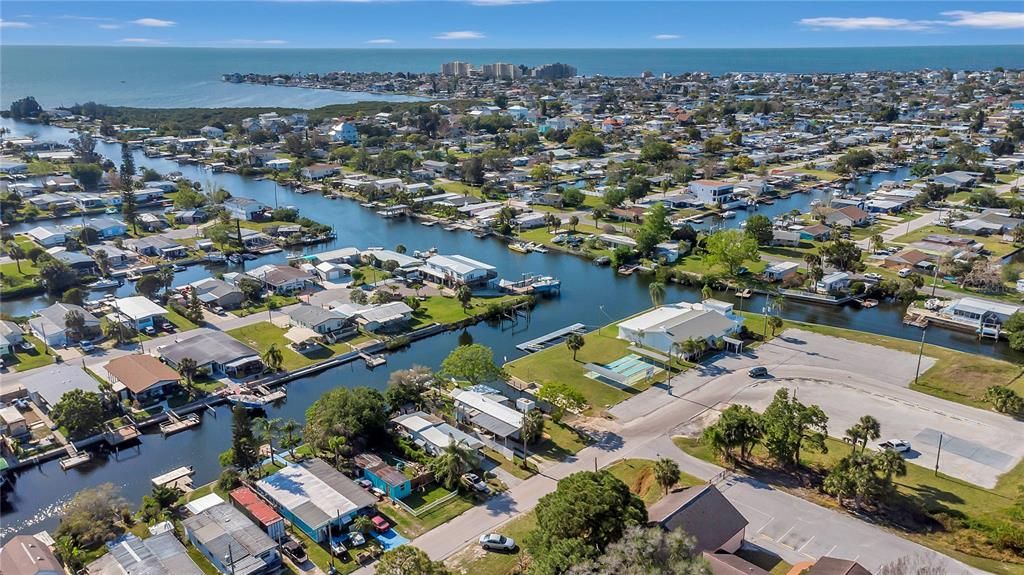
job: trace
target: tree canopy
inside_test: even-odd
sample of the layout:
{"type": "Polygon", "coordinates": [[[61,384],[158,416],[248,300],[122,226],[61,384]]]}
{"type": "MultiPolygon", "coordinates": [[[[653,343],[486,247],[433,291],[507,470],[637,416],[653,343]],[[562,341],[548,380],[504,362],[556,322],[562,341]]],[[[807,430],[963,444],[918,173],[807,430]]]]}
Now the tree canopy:
{"type": "Polygon", "coordinates": [[[440,375],[444,377],[467,381],[471,384],[478,384],[497,379],[503,377],[504,373],[495,363],[493,357],[493,351],[489,348],[480,344],[472,344],[457,347],[442,361],[440,375]]]}
{"type": "Polygon", "coordinates": [[[757,242],[754,238],[747,236],[739,230],[727,229],[713,233],[705,241],[708,262],[712,264],[719,264],[726,268],[729,275],[735,275],[745,261],[756,261],[760,259],[757,242]]]}
{"type": "Polygon", "coordinates": [[[309,407],[306,413],[307,423],[303,434],[309,444],[320,450],[326,449],[328,437],[338,435],[347,437],[354,441],[368,443],[374,438],[384,436],[390,410],[383,395],[375,389],[364,387],[351,388],[339,387],[326,392],[309,407]]]}

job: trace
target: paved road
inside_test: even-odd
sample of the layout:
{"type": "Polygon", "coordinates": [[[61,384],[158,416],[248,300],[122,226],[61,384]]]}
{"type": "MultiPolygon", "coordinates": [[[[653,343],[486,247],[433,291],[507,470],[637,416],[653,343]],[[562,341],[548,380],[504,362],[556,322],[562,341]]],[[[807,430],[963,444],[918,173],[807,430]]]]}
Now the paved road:
{"type": "MultiPolygon", "coordinates": [[[[881,385],[915,395],[904,386],[915,368],[896,358],[876,357],[879,348],[836,340],[844,355],[838,356],[796,342],[809,342],[802,332],[788,331],[779,344],[766,344],[762,349],[741,355],[722,355],[698,370],[690,371],[674,379],[670,385],[657,386],[613,408],[612,412],[617,418],[596,444],[502,494],[416,539],[413,543],[435,559],[445,559],[487,532],[493,531],[508,520],[533,508],[541,497],[555,489],[557,480],[577,471],[600,468],[626,457],[671,457],[679,463],[682,470],[705,480],[717,476],[723,469],[688,456],[675,447],[670,436],[684,431],[751,384],[744,371],[751,366],[765,364],[776,370],[794,357],[815,358],[822,362],[837,362],[848,370],[881,374],[881,385]]],[[[719,486],[750,522],[747,533],[748,539],[794,563],[826,555],[856,559],[871,570],[909,554],[934,554],[949,565],[950,573],[968,569],[961,564],[868,523],[813,504],[744,477],[733,477],[719,486]]],[[[357,572],[372,573],[372,566],[357,572]]]]}
{"type": "MultiPolygon", "coordinates": [[[[926,213],[914,219],[907,222],[898,224],[880,233],[885,242],[891,242],[896,238],[930,225],[935,225],[946,210],[934,210],[926,213]]],[[[856,242],[858,246],[864,249],[870,249],[871,239],[866,238],[856,242]]]]}

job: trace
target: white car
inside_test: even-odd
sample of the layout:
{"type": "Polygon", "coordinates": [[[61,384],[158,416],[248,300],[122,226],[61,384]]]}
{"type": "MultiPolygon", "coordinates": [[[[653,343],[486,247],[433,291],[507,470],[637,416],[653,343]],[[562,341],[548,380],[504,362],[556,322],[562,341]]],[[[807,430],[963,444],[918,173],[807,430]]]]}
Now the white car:
{"type": "Polygon", "coordinates": [[[481,493],[489,493],[489,489],[487,485],[479,476],[474,473],[466,473],[461,476],[463,483],[467,486],[481,493]]]}
{"type": "Polygon", "coordinates": [[[875,281],[881,281],[883,278],[882,274],[871,272],[864,274],[864,278],[867,279],[875,281]]]}
{"type": "Polygon", "coordinates": [[[513,539],[497,533],[490,533],[481,536],[479,540],[481,547],[487,550],[507,551],[511,551],[516,548],[516,544],[513,539]]]}
{"type": "Polygon", "coordinates": [[[913,270],[910,268],[901,268],[898,273],[899,277],[904,278],[906,278],[913,274],[913,270]]]}
{"type": "Polygon", "coordinates": [[[901,453],[910,451],[911,445],[909,441],[898,439],[891,439],[879,444],[879,447],[885,450],[892,450],[901,453]]]}

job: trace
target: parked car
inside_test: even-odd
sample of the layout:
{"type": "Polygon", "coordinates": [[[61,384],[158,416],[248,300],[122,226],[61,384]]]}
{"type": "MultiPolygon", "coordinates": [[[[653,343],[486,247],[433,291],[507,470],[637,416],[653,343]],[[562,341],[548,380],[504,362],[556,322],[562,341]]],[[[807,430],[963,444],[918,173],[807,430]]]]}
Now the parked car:
{"type": "Polygon", "coordinates": [[[913,274],[913,270],[910,268],[903,268],[898,271],[898,273],[899,277],[904,278],[906,278],[913,274]]]}
{"type": "Polygon", "coordinates": [[[149,326],[145,328],[144,327],[143,332],[147,335],[148,335],[152,336],[156,334],[156,331],[153,326],[149,326]]]}
{"type": "Polygon", "coordinates": [[[225,312],[224,308],[220,306],[215,306],[212,311],[216,314],[219,315],[223,315],[225,312]]]}
{"type": "Polygon", "coordinates": [[[483,549],[501,551],[512,551],[516,548],[516,544],[513,539],[497,533],[491,533],[480,536],[479,543],[483,549]]]}
{"type": "Polygon", "coordinates": [[[768,375],[768,371],[766,367],[762,366],[756,366],[748,370],[748,376],[754,378],[759,377],[763,377],[768,375]]]}
{"type": "Polygon", "coordinates": [[[461,476],[462,483],[468,487],[481,493],[489,493],[490,491],[485,482],[477,475],[473,473],[466,473],[461,476]]]}
{"type": "Polygon", "coordinates": [[[361,478],[354,481],[363,488],[369,490],[373,486],[371,482],[370,481],[366,479],[361,478]]]}
{"type": "Polygon", "coordinates": [[[869,272],[864,274],[864,278],[867,279],[875,281],[880,281],[884,278],[881,274],[873,272],[869,272]]]}
{"type": "Polygon", "coordinates": [[[891,439],[879,444],[879,447],[885,450],[892,450],[901,453],[910,451],[911,445],[909,441],[898,439],[891,439]]]}
{"type": "Polygon", "coordinates": [[[375,529],[380,533],[386,532],[391,527],[387,520],[379,515],[375,515],[372,519],[375,529]]]}
{"type": "Polygon", "coordinates": [[[285,555],[289,557],[293,561],[298,564],[306,563],[307,559],[306,552],[299,542],[291,538],[283,544],[282,549],[285,555]]]}
{"type": "Polygon", "coordinates": [[[95,347],[90,340],[84,340],[79,343],[79,346],[82,352],[88,354],[95,350],[95,347]]]}

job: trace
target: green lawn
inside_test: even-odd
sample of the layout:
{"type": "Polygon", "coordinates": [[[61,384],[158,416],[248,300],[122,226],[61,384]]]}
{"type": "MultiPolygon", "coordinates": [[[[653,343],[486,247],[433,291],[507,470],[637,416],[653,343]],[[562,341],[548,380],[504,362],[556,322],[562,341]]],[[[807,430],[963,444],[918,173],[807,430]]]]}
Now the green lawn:
{"type": "Polygon", "coordinates": [[[446,564],[453,573],[472,575],[513,575],[520,561],[520,555],[528,552],[524,548],[524,543],[527,535],[536,528],[536,517],[532,511],[510,521],[497,529],[496,532],[508,536],[517,542],[518,548],[516,553],[501,553],[484,551],[474,542],[469,543],[465,548],[446,560],[446,564]]]}
{"type": "Polygon", "coordinates": [[[286,306],[295,304],[300,302],[299,298],[294,296],[290,296],[272,295],[257,306],[248,306],[231,312],[238,317],[244,317],[256,313],[268,311],[268,305],[273,304],[276,310],[286,306]]]}
{"type": "Polygon", "coordinates": [[[515,462],[510,461],[490,448],[485,447],[481,450],[487,458],[498,464],[499,467],[513,476],[523,480],[528,479],[536,473],[536,470],[532,463],[525,469],[522,467],[521,460],[517,458],[515,462]]]}
{"type": "Polygon", "coordinates": [[[45,347],[40,339],[29,335],[25,335],[25,340],[30,342],[34,345],[34,350],[29,352],[21,351],[16,352],[13,359],[9,356],[5,356],[5,362],[12,367],[18,372],[22,372],[54,363],[54,357],[45,352],[45,347]]]}
{"type": "MultiPolygon", "coordinates": [[[[648,505],[655,503],[666,495],[663,489],[658,483],[654,474],[655,461],[644,459],[623,459],[608,467],[607,471],[625,483],[633,493],[639,497],[648,505]]],[[[688,474],[682,473],[679,481],[676,485],[680,487],[689,487],[702,484],[702,480],[688,474]]]]}
{"type": "Polygon", "coordinates": [[[481,188],[461,182],[451,181],[449,182],[435,184],[434,188],[438,188],[446,192],[482,197],[481,188]]]}
{"type": "Polygon", "coordinates": [[[838,175],[832,172],[823,170],[807,169],[797,169],[796,172],[815,176],[824,181],[833,181],[839,177],[838,175]]]}
{"type": "Polygon", "coordinates": [[[620,402],[665,378],[665,372],[657,374],[651,382],[640,381],[627,391],[587,377],[586,363],[608,364],[629,354],[630,342],[616,338],[617,330],[614,324],[584,335],[585,345],[578,351],[576,361],[571,351],[563,343],[518,359],[505,365],[505,371],[524,382],[551,383],[563,383],[582,393],[589,405],[588,412],[595,413],[620,402]]]}
{"type": "Polygon", "coordinates": [[[581,435],[571,428],[546,418],[545,423],[543,440],[529,448],[530,453],[539,455],[548,459],[560,461],[565,459],[569,456],[577,453],[587,446],[588,441],[586,436],[581,435]]]}
{"type": "MultiPolygon", "coordinates": [[[[961,352],[925,343],[924,354],[937,360],[934,366],[922,373],[917,384],[911,384],[912,389],[951,401],[982,408],[989,408],[983,397],[986,388],[992,385],[1005,385],[1024,395],[1024,368],[1012,363],[980,355],[961,352]]],[[[835,327],[785,320],[781,331],[790,327],[830,336],[917,354],[921,345],[914,341],[835,327]]],[[[755,326],[762,315],[739,311],[755,326]]]]}
{"type": "Polygon", "coordinates": [[[295,370],[329,358],[333,355],[333,351],[325,348],[306,354],[300,354],[289,347],[289,342],[284,336],[287,330],[268,322],[261,322],[252,325],[234,329],[227,332],[231,336],[257,350],[261,355],[274,344],[281,350],[283,357],[282,368],[286,370],[295,370]]]}
{"type": "MultiPolygon", "coordinates": [[[[999,551],[987,543],[989,527],[999,524],[1009,525],[1013,520],[1014,504],[1020,497],[1020,489],[1024,484],[1024,463],[1001,477],[995,489],[986,489],[940,473],[936,475],[933,470],[908,462],[907,476],[896,479],[897,495],[889,504],[897,508],[891,519],[898,527],[900,519],[912,520],[915,509],[921,509],[935,521],[929,526],[937,531],[928,533],[925,528],[910,531],[910,537],[918,542],[959,559],[970,565],[998,574],[1021,575],[1024,571],[1024,560],[1008,551],[999,551]]],[[[850,451],[850,445],[830,437],[827,441],[828,454],[804,451],[800,454],[802,465],[819,471],[827,469],[850,451]]],[[[677,437],[673,440],[682,451],[705,461],[721,464],[713,453],[696,439],[677,437]]],[[[745,469],[747,473],[783,487],[778,473],[755,465],[745,469]]],[[[832,507],[836,506],[834,498],[803,488],[795,493],[817,503],[832,507]]],[[[762,446],[757,446],[753,454],[755,459],[761,461],[767,456],[762,446]]]]}
{"type": "Polygon", "coordinates": [[[402,508],[387,501],[378,504],[378,508],[391,520],[395,529],[402,535],[408,538],[413,539],[450,520],[474,506],[474,500],[464,495],[460,495],[446,503],[418,517],[412,515],[402,508]]]}
{"type": "Polygon", "coordinates": [[[165,315],[165,319],[175,325],[175,326],[179,332],[195,329],[199,326],[172,309],[168,307],[165,315]]]}
{"type": "MultiPolygon", "coordinates": [[[[12,262],[0,265],[0,294],[9,297],[22,290],[28,290],[37,289],[40,280],[38,267],[30,260],[23,259],[18,262],[12,262]]],[[[19,242],[27,251],[28,247],[19,239],[19,242]]]]}
{"type": "Polygon", "coordinates": [[[456,298],[440,296],[431,296],[421,302],[421,306],[415,311],[413,326],[426,325],[431,323],[448,324],[459,322],[485,312],[490,305],[501,304],[515,300],[518,296],[506,296],[486,298],[480,297],[473,297],[468,308],[463,308],[461,303],[456,298]]]}
{"type": "Polygon", "coordinates": [[[936,234],[957,237],[966,237],[974,241],[982,243],[989,252],[999,257],[1005,256],[1013,251],[1017,248],[1011,243],[1001,241],[1001,236],[964,236],[953,231],[943,226],[931,225],[913,231],[907,234],[894,238],[893,243],[908,244],[922,240],[925,236],[936,234]]]}

